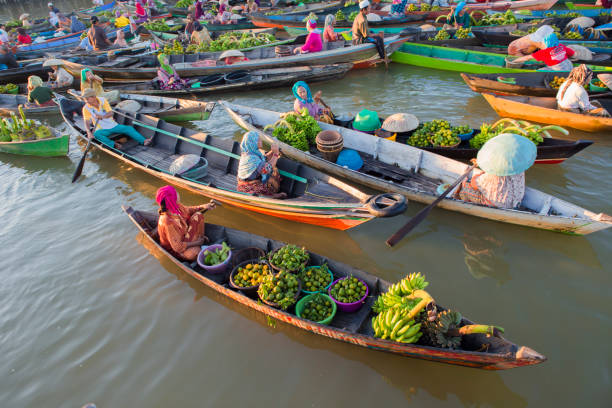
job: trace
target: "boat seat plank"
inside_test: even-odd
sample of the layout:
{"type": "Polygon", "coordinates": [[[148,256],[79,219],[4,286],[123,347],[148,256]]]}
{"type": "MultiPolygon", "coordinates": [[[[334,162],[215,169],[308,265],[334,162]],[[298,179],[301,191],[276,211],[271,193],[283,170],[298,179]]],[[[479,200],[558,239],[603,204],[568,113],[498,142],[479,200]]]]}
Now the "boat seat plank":
{"type": "MultiPolygon", "coordinates": [[[[230,160],[235,160],[224,154],[218,153],[208,149],[204,149],[203,155],[207,160],[209,164],[209,168],[213,167],[214,168],[221,169],[225,172],[228,171],[230,160]]],[[[206,139],[205,144],[224,150],[228,152],[233,152],[234,146],[237,143],[231,138],[221,138],[209,136],[206,139]]]]}
{"type": "Polygon", "coordinates": [[[211,168],[209,165],[207,176],[199,180],[205,180],[211,183],[216,187],[232,191],[236,191],[237,185],[237,180],[235,175],[229,174],[222,170],[215,168],[211,168]]]}

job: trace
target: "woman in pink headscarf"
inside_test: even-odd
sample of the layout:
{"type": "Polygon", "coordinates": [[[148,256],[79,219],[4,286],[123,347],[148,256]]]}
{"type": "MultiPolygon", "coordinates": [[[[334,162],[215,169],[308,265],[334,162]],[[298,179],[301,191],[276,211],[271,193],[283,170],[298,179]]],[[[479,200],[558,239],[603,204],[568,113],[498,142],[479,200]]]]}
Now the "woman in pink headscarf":
{"type": "Polygon", "coordinates": [[[145,8],[146,6],[146,0],[137,0],[135,5],[136,7],[136,14],[137,18],[136,23],[139,23],[146,22],[149,18],[147,11],[145,8]]]}
{"type": "Polygon", "coordinates": [[[309,33],[307,37],[304,45],[295,49],[293,54],[302,53],[309,53],[320,52],[323,47],[322,38],[320,30],[316,29],[317,25],[315,20],[311,19],[307,21],[306,27],[309,33]]]}
{"type": "Polygon", "coordinates": [[[199,253],[201,245],[208,241],[207,237],[203,234],[205,225],[203,212],[215,208],[215,203],[211,201],[210,203],[198,206],[184,206],[179,201],[178,194],[173,186],[164,186],[157,191],[156,200],[160,207],[159,212],[158,230],[159,240],[162,247],[184,261],[195,261],[199,253]]]}

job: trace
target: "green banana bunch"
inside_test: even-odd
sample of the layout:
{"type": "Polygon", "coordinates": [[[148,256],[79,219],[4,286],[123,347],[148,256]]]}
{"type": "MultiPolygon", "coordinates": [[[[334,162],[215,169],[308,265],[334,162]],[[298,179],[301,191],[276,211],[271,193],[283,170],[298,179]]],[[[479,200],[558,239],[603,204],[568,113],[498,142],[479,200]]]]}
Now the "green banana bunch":
{"type": "Polygon", "coordinates": [[[419,272],[415,273],[410,273],[407,277],[396,283],[391,286],[387,292],[388,293],[399,296],[407,296],[412,294],[416,290],[422,290],[427,287],[429,283],[425,281],[425,277],[419,272]]]}
{"type": "Polygon", "coordinates": [[[418,303],[418,299],[412,299],[407,297],[395,295],[387,292],[379,296],[374,303],[373,308],[373,312],[380,313],[396,306],[405,309],[410,310],[418,303]]]}
{"type": "Polygon", "coordinates": [[[415,324],[414,320],[408,317],[406,309],[396,306],[380,313],[372,319],[372,327],[374,331],[374,336],[383,339],[388,339],[399,342],[406,343],[416,343],[422,335],[420,331],[421,323],[415,324]]]}

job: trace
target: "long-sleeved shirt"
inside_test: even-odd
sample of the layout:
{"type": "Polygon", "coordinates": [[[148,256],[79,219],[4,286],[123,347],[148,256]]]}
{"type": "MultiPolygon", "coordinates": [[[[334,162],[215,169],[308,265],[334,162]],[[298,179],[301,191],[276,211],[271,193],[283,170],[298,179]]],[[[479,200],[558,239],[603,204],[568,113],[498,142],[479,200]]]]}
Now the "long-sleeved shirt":
{"type": "Polygon", "coordinates": [[[316,30],[308,34],[305,44],[301,48],[302,52],[306,52],[311,53],[318,52],[322,50],[322,41],[321,34],[316,30]]]}
{"type": "Polygon", "coordinates": [[[568,80],[561,85],[561,86],[556,96],[557,102],[559,107],[565,109],[579,109],[582,111],[589,111],[597,108],[590,103],[588,94],[586,90],[576,82],[571,82],[568,86],[568,80]],[[567,88],[566,90],[563,95],[563,92],[567,88]]]}
{"type": "Polygon", "coordinates": [[[352,27],[352,36],[354,44],[362,44],[369,35],[369,31],[367,19],[360,11],[354,20],[352,27]]]}

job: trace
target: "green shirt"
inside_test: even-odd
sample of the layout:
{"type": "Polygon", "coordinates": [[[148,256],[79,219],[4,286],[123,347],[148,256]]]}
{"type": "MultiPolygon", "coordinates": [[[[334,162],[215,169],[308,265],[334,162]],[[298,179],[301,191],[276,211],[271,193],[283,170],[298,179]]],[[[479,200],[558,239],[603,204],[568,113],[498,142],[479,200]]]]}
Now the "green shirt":
{"type": "Polygon", "coordinates": [[[43,104],[49,102],[53,97],[53,93],[51,89],[47,87],[43,86],[39,86],[30,92],[29,95],[28,101],[32,103],[32,102],[36,102],[38,104],[43,104]]]}
{"type": "Polygon", "coordinates": [[[456,15],[451,16],[450,20],[448,24],[454,25],[455,21],[459,25],[464,28],[469,28],[471,25],[471,19],[470,15],[466,12],[464,12],[463,15],[454,16],[456,15]]]}

